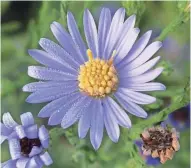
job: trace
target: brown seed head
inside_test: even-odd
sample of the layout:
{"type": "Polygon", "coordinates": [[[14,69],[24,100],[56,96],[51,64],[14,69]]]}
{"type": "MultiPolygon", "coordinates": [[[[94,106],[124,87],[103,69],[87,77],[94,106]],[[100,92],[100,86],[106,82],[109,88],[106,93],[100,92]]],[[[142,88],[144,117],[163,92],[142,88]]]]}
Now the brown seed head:
{"type": "Polygon", "coordinates": [[[156,127],[148,128],[140,135],[143,141],[142,150],[143,150],[143,154],[147,156],[147,155],[151,155],[154,159],[155,158],[159,157],[161,162],[161,163],[165,163],[167,160],[172,159],[175,152],[179,150],[180,147],[178,139],[179,137],[179,133],[177,133],[175,128],[169,129],[158,126],[156,127]]]}

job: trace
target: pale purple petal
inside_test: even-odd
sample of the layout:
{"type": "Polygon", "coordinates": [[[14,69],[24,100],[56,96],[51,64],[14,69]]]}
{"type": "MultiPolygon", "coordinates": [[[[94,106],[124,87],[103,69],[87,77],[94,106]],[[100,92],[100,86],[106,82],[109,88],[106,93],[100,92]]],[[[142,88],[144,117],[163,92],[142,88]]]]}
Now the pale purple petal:
{"type": "Polygon", "coordinates": [[[93,99],[92,101],[85,113],[82,115],[79,121],[78,126],[78,132],[79,138],[84,138],[87,134],[90,127],[91,121],[92,112],[93,114],[95,110],[96,112],[97,110],[95,105],[95,101],[93,99]]]}
{"type": "Polygon", "coordinates": [[[18,161],[17,159],[16,166],[18,168],[25,168],[27,164],[30,159],[25,157],[22,157],[24,158],[20,158],[18,161]]]}
{"type": "Polygon", "coordinates": [[[7,135],[12,134],[10,133],[14,130],[11,128],[7,128],[5,125],[0,122],[0,128],[2,137],[3,136],[9,136],[7,135]]]}
{"type": "Polygon", "coordinates": [[[22,88],[24,92],[33,92],[44,89],[54,88],[63,86],[68,87],[66,86],[71,87],[69,86],[74,85],[76,84],[77,86],[77,82],[75,81],[48,81],[44,82],[40,81],[38,82],[36,82],[30,83],[26,85],[22,88]]]}
{"type": "Polygon", "coordinates": [[[156,78],[162,73],[163,69],[164,68],[160,67],[153,70],[150,70],[150,71],[139,76],[126,78],[121,78],[120,81],[119,86],[122,87],[127,87],[125,86],[129,84],[127,83],[144,83],[154,80],[156,78]]]}
{"type": "Polygon", "coordinates": [[[132,47],[137,38],[140,31],[138,28],[135,28],[131,30],[124,36],[119,45],[117,45],[115,49],[116,49],[116,56],[114,56],[114,64],[116,64],[120,62],[128,53],[132,47]]]}
{"type": "Polygon", "coordinates": [[[93,53],[93,55],[95,58],[98,57],[98,37],[96,25],[92,15],[88,9],[85,9],[84,14],[83,21],[84,27],[84,31],[86,38],[87,43],[89,48],[93,53]]]}
{"type": "Polygon", "coordinates": [[[50,68],[46,67],[36,66],[29,66],[28,69],[28,75],[31,77],[42,80],[49,80],[62,81],[77,80],[77,79],[76,75],[74,75],[70,73],[63,72],[63,71],[50,68]]]}
{"type": "Polygon", "coordinates": [[[71,85],[67,84],[63,84],[63,85],[59,87],[55,87],[51,88],[51,87],[46,89],[42,89],[37,91],[33,93],[27,97],[26,102],[35,103],[39,103],[51,101],[59,98],[65,95],[70,94],[78,90],[76,83],[75,82],[71,85]]]}
{"type": "Polygon", "coordinates": [[[119,73],[125,77],[131,77],[140,75],[146,72],[155,66],[158,61],[159,61],[160,57],[159,55],[158,57],[156,57],[147,62],[140,66],[136,68],[129,71],[126,71],[125,68],[120,70],[119,72],[118,70],[119,73]],[[127,73],[124,73],[125,72],[127,73]]]}
{"type": "Polygon", "coordinates": [[[138,104],[150,104],[155,102],[156,100],[156,98],[142,93],[132,91],[126,88],[119,88],[118,91],[117,91],[120,96],[122,96],[126,97],[125,99],[138,104]]]}
{"type": "Polygon", "coordinates": [[[31,158],[26,165],[26,167],[24,168],[42,168],[43,166],[43,164],[40,158],[36,156],[35,156],[31,158]]]}
{"type": "Polygon", "coordinates": [[[74,59],[76,58],[74,58],[61,47],[57,44],[50,40],[45,38],[41,38],[39,42],[40,46],[51,55],[54,57],[56,57],[60,58],[60,59],[65,66],[67,66],[67,68],[73,69],[77,69],[80,64],[81,63],[79,63],[74,59]]]}
{"type": "Polygon", "coordinates": [[[17,139],[11,139],[8,141],[9,145],[9,149],[12,160],[13,160],[17,159],[21,157],[21,152],[20,141],[17,139]]]}
{"type": "Polygon", "coordinates": [[[75,101],[77,102],[73,104],[71,108],[67,111],[62,120],[61,124],[62,128],[66,129],[67,128],[74,124],[75,122],[79,120],[79,119],[85,112],[88,108],[92,100],[88,97],[85,96],[80,99],[81,100],[75,101]]]}
{"type": "Polygon", "coordinates": [[[24,129],[22,125],[19,125],[15,127],[15,131],[17,134],[19,138],[20,139],[25,138],[23,137],[27,137],[26,136],[24,129]]]}
{"type": "Polygon", "coordinates": [[[73,74],[74,74],[78,73],[75,71],[78,71],[74,69],[66,66],[66,64],[64,64],[62,59],[58,57],[53,56],[46,52],[41,50],[35,49],[30,49],[32,50],[28,50],[29,55],[30,55],[37,61],[43,65],[44,65],[51,68],[58,69],[63,70],[61,71],[69,72],[73,74]]]}
{"type": "Polygon", "coordinates": [[[48,152],[44,152],[46,153],[40,155],[40,157],[41,161],[45,164],[44,165],[48,166],[52,164],[53,162],[51,158],[51,157],[48,152]]]}
{"type": "Polygon", "coordinates": [[[112,54],[113,50],[115,50],[115,47],[114,49],[116,42],[117,44],[117,41],[121,34],[120,35],[123,25],[125,13],[125,9],[123,8],[121,8],[117,10],[113,17],[110,28],[108,34],[106,41],[103,55],[104,59],[108,59],[112,54]]]}
{"type": "Polygon", "coordinates": [[[32,139],[39,137],[38,136],[38,127],[35,123],[35,125],[30,126],[25,129],[25,132],[27,136],[27,138],[32,139]]]}
{"type": "Polygon", "coordinates": [[[120,63],[116,65],[117,70],[118,69],[122,67],[136,58],[144,49],[148,43],[152,32],[151,30],[149,31],[148,31],[143,35],[142,36],[138,41],[137,39],[137,42],[133,45],[131,49],[125,58],[120,63]]]}
{"type": "Polygon", "coordinates": [[[9,140],[10,139],[15,139],[19,138],[16,132],[14,130],[8,137],[7,139],[9,140]]]}
{"type": "Polygon", "coordinates": [[[132,15],[126,19],[123,25],[123,28],[122,28],[120,36],[118,40],[117,45],[119,45],[124,38],[130,31],[131,30],[134,28],[135,23],[136,19],[136,15],[132,15]]]}
{"type": "Polygon", "coordinates": [[[93,111],[91,119],[90,135],[90,139],[92,146],[93,144],[94,149],[97,150],[100,146],[102,141],[103,135],[104,122],[103,119],[103,110],[102,103],[100,99],[97,99],[97,104],[96,102],[97,110],[98,111],[93,111]]]}
{"type": "Polygon", "coordinates": [[[5,113],[4,112],[2,119],[5,126],[6,127],[9,129],[12,129],[18,125],[14,120],[9,112],[5,113]]]}
{"type": "Polygon", "coordinates": [[[35,123],[34,120],[33,116],[31,112],[27,112],[20,115],[22,125],[26,127],[27,126],[33,125],[35,123]]]}
{"type": "Polygon", "coordinates": [[[66,103],[66,101],[72,101],[75,97],[79,95],[79,92],[75,92],[77,93],[68,94],[70,95],[65,95],[62,97],[49,103],[41,109],[38,115],[38,117],[47,118],[45,117],[50,117],[55,111],[56,110],[58,109],[66,103]]]}
{"type": "Polygon", "coordinates": [[[33,146],[33,147],[30,153],[29,152],[29,157],[32,157],[41,153],[42,152],[42,148],[41,147],[33,146]]]}
{"type": "Polygon", "coordinates": [[[51,25],[50,27],[55,37],[62,46],[66,51],[68,53],[74,57],[80,64],[83,63],[83,60],[80,59],[80,56],[76,49],[75,43],[73,42],[72,38],[68,32],[64,29],[62,25],[57,22],[54,21],[51,25]]]}
{"type": "Polygon", "coordinates": [[[134,115],[139,117],[146,118],[147,116],[147,114],[141,107],[134,103],[130,101],[126,100],[126,97],[118,94],[119,93],[116,93],[114,94],[118,101],[126,111],[134,115]]]}
{"type": "Polygon", "coordinates": [[[70,35],[61,24],[55,21],[53,22],[52,23],[50,27],[52,32],[60,44],[60,46],[61,44],[63,48],[66,48],[68,53],[73,51],[74,49],[75,51],[75,45],[73,41],[71,36],[70,35]]]}
{"type": "Polygon", "coordinates": [[[99,20],[98,33],[98,43],[99,53],[98,57],[103,58],[104,58],[104,57],[103,53],[106,41],[106,40],[109,30],[111,22],[111,14],[109,9],[105,8],[103,8],[101,12],[99,20]]]}
{"type": "MultiPolygon", "coordinates": [[[[16,160],[11,160],[11,159],[1,164],[1,167],[4,168],[15,168],[16,166],[16,160]]],[[[20,168],[20,167],[19,166],[19,168],[20,168]]]]}
{"type": "Polygon", "coordinates": [[[106,101],[103,101],[103,105],[104,117],[104,121],[107,132],[108,135],[113,142],[118,142],[118,141],[120,134],[120,130],[118,125],[118,121],[116,119],[115,115],[111,112],[111,108],[110,107],[106,101]]]}
{"type": "Polygon", "coordinates": [[[117,119],[119,125],[124,127],[129,128],[131,127],[131,121],[126,112],[115,102],[112,98],[108,97],[107,101],[111,109],[111,111],[115,116],[117,119]]]}
{"type": "Polygon", "coordinates": [[[152,82],[148,83],[139,83],[141,84],[137,83],[129,84],[129,86],[127,86],[127,88],[132,90],[135,91],[153,91],[162,90],[166,90],[166,89],[165,85],[164,85],[160,83],[155,82],[152,82]]]}
{"type": "Polygon", "coordinates": [[[70,34],[71,35],[74,42],[76,46],[80,53],[80,57],[83,62],[86,61],[87,61],[86,53],[86,49],[87,50],[84,42],[81,36],[79,31],[75,20],[74,17],[71,12],[68,12],[67,15],[67,21],[68,27],[70,34]]]}
{"type": "Polygon", "coordinates": [[[148,47],[147,45],[147,49],[146,47],[145,50],[135,59],[131,62],[126,65],[125,67],[125,71],[130,70],[131,70],[138,67],[143,64],[147,61],[159,50],[162,45],[163,44],[159,41],[158,41],[151,43],[148,47]]]}
{"type": "Polygon", "coordinates": [[[42,145],[44,148],[48,148],[49,144],[49,140],[50,136],[49,138],[49,133],[47,129],[46,129],[44,125],[42,125],[39,129],[38,135],[42,145]]]}
{"type": "Polygon", "coordinates": [[[68,112],[71,107],[78,101],[83,97],[79,94],[78,94],[76,95],[74,96],[76,97],[73,96],[66,100],[64,103],[62,101],[62,105],[53,111],[53,113],[50,117],[48,123],[50,125],[57,125],[61,123],[64,116],[65,116],[66,112],[68,112]]]}

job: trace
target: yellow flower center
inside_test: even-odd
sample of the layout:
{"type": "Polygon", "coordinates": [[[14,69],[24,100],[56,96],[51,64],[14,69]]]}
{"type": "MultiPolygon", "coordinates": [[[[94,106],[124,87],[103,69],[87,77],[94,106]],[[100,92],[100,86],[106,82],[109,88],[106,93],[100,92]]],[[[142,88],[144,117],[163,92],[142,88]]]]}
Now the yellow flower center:
{"type": "Polygon", "coordinates": [[[111,59],[107,60],[103,60],[98,58],[94,59],[92,53],[92,52],[89,48],[87,51],[87,56],[88,54],[89,61],[85,62],[85,64],[81,65],[80,68],[78,78],[80,91],[84,92],[89,95],[93,97],[104,97],[109,94],[116,90],[118,82],[118,78],[117,75],[115,68],[113,65],[113,56],[115,55],[115,51],[114,51],[112,56],[111,59]]]}

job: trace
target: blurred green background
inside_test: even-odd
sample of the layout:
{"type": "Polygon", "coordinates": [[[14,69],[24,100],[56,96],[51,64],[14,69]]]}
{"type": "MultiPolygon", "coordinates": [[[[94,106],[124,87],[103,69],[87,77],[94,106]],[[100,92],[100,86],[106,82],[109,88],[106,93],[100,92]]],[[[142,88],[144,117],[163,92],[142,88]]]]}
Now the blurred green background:
{"type": "MultiPolygon", "coordinates": [[[[100,11],[102,7],[109,7],[113,13],[120,7],[125,7],[128,14],[137,14],[137,25],[140,29],[142,34],[148,30],[153,30],[153,35],[152,39],[156,38],[167,25],[186,7],[184,2],[173,1],[169,2],[157,1],[139,2],[136,7],[130,2],[124,2],[116,1],[108,2],[101,1],[97,2],[93,1],[74,1],[68,2],[54,1],[50,2],[30,1],[21,2],[17,1],[5,1],[1,3],[1,68],[2,77],[1,94],[2,103],[1,109],[2,113],[9,111],[19,123],[19,115],[24,112],[31,111],[36,116],[44,104],[26,104],[25,100],[29,93],[22,93],[22,86],[35,80],[27,76],[27,66],[37,64],[27,53],[27,49],[35,48],[39,48],[38,42],[41,37],[46,37],[56,41],[53,36],[50,30],[50,26],[51,22],[56,21],[61,22],[66,28],[66,13],[68,9],[73,12],[75,16],[82,34],[83,34],[83,24],[82,26],[83,10],[88,7],[93,14],[97,22],[98,20],[100,11]]],[[[67,132],[64,132],[60,138],[54,138],[52,141],[52,146],[50,150],[54,161],[52,168],[78,168],[76,167],[89,168],[127,168],[139,168],[126,151],[130,150],[131,144],[125,142],[124,137],[127,132],[123,130],[119,141],[116,145],[110,141],[107,136],[104,136],[104,140],[98,152],[95,152],[89,144],[89,140],[79,140],[77,137],[76,125],[67,132]]],[[[158,80],[167,85],[167,91],[162,93],[155,92],[154,94],[158,96],[157,103],[144,107],[151,115],[168,105],[173,97],[181,93],[185,82],[189,76],[190,58],[190,25],[188,20],[171,33],[165,38],[163,47],[158,54],[162,56],[161,62],[158,64],[165,67],[165,70],[158,80]]],[[[181,133],[180,143],[181,147],[180,151],[176,153],[174,159],[163,165],[157,166],[160,168],[186,168],[190,167],[190,148],[189,144],[190,130],[188,129],[181,133]]],[[[10,159],[7,143],[2,144],[1,162],[10,159]]],[[[36,118],[37,124],[47,124],[47,120],[36,118]]],[[[131,116],[133,123],[138,123],[141,119],[131,116]]]]}

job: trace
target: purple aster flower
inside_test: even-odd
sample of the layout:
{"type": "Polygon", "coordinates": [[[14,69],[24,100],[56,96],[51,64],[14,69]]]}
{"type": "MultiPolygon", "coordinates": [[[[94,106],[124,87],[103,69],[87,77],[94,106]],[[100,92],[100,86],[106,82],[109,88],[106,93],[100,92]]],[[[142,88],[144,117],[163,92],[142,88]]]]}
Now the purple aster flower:
{"type": "Polygon", "coordinates": [[[3,141],[7,139],[8,141],[11,158],[11,159],[3,163],[2,164],[2,168],[11,168],[15,167],[24,168],[32,168],[30,167],[40,168],[44,165],[48,166],[48,165],[52,164],[52,160],[48,152],[44,152],[44,149],[48,148],[49,144],[49,134],[47,129],[43,126],[42,125],[39,129],[38,126],[34,123],[34,119],[31,113],[29,112],[24,113],[20,116],[22,125],[20,125],[14,121],[12,117],[8,111],[7,113],[3,114],[3,123],[1,123],[1,143],[3,143],[3,141]]]}
{"type": "Polygon", "coordinates": [[[161,67],[152,69],[161,57],[159,56],[149,60],[159,49],[163,44],[158,41],[154,42],[147,46],[151,35],[151,31],[146,32],[139,40],[136,40],[140,31],[138,28],[134,28],[135,22],[135,15],[130,16],[127,20],[124,21],[125,11],[123,8],[118,9],[112,19],[110,9],[103,8],[101,12],[97,30],[93,17],[90,12],[86,9],[83,16],[84,29],[87,45],[83,41],[72,13],[68,12],[67,17],[67,21],[69,33],[57,22],[51,23],[51,29],[54,35],[60,44],[59,45],[45,38],[40,39],[39,44],[45,51],[35,49],[29,50],[29,54],[40,63],[47,67],[35,66],[28,67],[28,75],[41,81],[28,84],[23,87],[23,91],[30,92],[34,92],[25,100],[30,103],[36,103],[49,102],[39,113],[39,117],[49,117],[49,125],[56,125],[60,124],[64,129],[69,127],[79,120],[78,125],[78,133],[80,138],[84,138],[90,129],[90,139],[94,148],[98,149],[102,141],[104,126],[110,138],[114,143],[118,141],[120,133],[119,125],[127,128],[131,127],[131,122],[125,110],[130,113],[139,117],[146,118],[147,114],[138,104],[149,104],[155,102],[156,98],[140,92],[158,90],[165,90],[165,86],[159,82],[150,82],[159,76],[163,70],[161,67]]]}
{"type": "Polygon", "coordinates": [[[164,123],[172,125],[173,127],[180,131],[182,131],[188,128],[190,128],[190,105],[188,105],[186,106],[181,108],[177,110],[170,114],[169,115],[166,121],[164,121],[164,123]]]}

